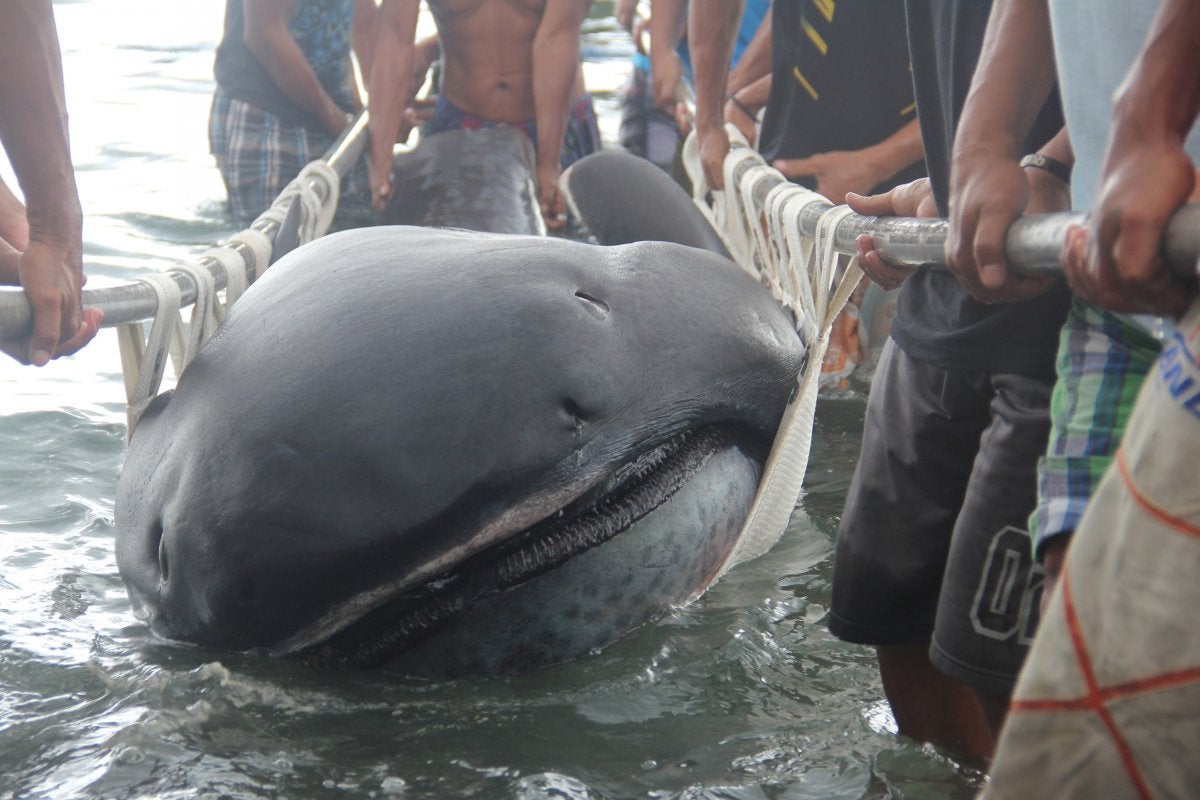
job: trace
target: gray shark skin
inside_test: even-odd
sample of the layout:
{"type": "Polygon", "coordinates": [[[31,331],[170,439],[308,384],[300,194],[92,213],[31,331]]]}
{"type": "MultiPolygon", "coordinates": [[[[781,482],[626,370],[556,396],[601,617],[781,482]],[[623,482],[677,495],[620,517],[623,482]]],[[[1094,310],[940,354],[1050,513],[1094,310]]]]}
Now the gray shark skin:
{"type": "Polygon", "coordinates": [[[391,194],[377,221],[384,225],[410,225],[457,228],[495,233],[524,234],[545,234],[546,230],[536,200],[536,188],[533,180],[534,152],[528,137],[514,127],[500,126],[495,128],[446,131],[422,138],[418,147],[395,156],[391,194]]]}
{"type": "Polygon", "coordinates": [[[296,654],[363,666],[384,663],[423,650],[448,673],[518,671],[582,656],[704,590],[732,550],[804,352],[789,318],[757,282],[715,254],[663,242],[601,247],[564,240],[381,226],[332,234],[288,254],[247,292],[168,395],[156,399],[134,432],[117,491],[117,560],[136,611],[160,637],[214,648],[296,654]]]}
{"type": "Polygon", "coordinates": [[[708,250],[729,258],[729,254],[720,237],[684,190],[663,171],[647,160],[622,151],[600,151],[587,156],[570,166],[560,182],[573,212],[581,219],[600,245],[613,245],[644,241],[668,241],[708,250]]]}

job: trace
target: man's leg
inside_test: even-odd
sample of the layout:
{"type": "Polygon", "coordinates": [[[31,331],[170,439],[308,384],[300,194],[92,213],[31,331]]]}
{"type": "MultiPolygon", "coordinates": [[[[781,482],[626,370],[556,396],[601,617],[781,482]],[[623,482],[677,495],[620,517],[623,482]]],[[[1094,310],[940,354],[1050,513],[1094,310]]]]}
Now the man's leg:
{"type": "Polygon", "coordinates": [[[988,711],[984,708],[977,693],[968,686],[944,675],[933,667],[929,657],[929,645],[924,643],[909,645],[886,645],[877,647],[882,682],[899,731],[915,740],[935,743],[972,762],[981,763],[990,757],[994,746],[993,729],[988,711]]]}
{"type": "Polygon", "coordinates": [[[877,646],[885,691],[901,734],[940,744],[977,761],[990,753],[992,737],[979,703],[969,688],[938,673],[930,663],[929,648],[953,530],[962,505],[981,436],[990,421],[991,388],[984,374],[949,371],[913,360],[888,341],[872,384],[864,430],[862,454],[849,491],[838,535],[829,629],[844,640],[877,646]]]}
{"type": "Polygon", "coordinates": [[[1051,401],[1051,430],[1046,453],[1039,463],[1038,505],[1029,522],[1037,556],[1046,567],[1046,590],[1042,596],[1047,599],[1059,574],[1069,539],[1121,440],[1140,385],[1162,349],[1156,338],[1118,315],[1103,312],[1075,296],[1061,334],[1057,358],[1057,379],[1051,401]]]}
{"type": "Polygon", "coordinates": [[[994,390],[990,423],[982,435],[966,495],[953,534],[930,653],[932,664],[941,672],[975,689],[994,736],[1002,725],[1011,692],[1036,627],[1043,571],[1034,562],[1025,522],[1035,503],[1037,460],[1044,451],[1049,427],[1048,405],[1052,379],[998,373],[990,378],[994,390]]]}

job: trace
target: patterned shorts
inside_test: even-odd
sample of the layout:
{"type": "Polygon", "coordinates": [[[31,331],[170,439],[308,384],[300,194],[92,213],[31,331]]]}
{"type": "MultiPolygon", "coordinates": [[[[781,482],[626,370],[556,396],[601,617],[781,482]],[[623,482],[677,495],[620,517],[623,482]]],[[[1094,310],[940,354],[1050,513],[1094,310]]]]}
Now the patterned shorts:
{"type": "Polygon", "coordinates": [[[1139,389],[1162,349],[1157,341],[1148,333],[1112,313],[1102,311],[1075,297],[1061,334],[1057,360],[1057,380],[1051,400],[1052,429],[1046,454],[1038,464],[1038,505],[1028,521],[1036,550],[1039,555],[1047,539],[1073,532],[1081,519],[1085,506],[1113,458],[1123,434],[1139,389]]]}
{"type": "Polygon", "coordinates": [[[1164,353],[1144,381],[1113,464],[1098,485],[1068,550],[1064,572],[1050,601],[1019,682],[992,766],[990,783],[980,800],[1025,800],[1036,797],[1136,800],[1196,797],[1200,781],[1200,650],[1200,580],[1200,484],[1195,479],[1196,454],[1200,451],[1200,303],[1195,303],[1164,343],[1164,353]]]}
{"type": "MultiPolygon", "coordinates": [[[[231,213],[239,223],[248,224],[269,207],[279,194],[307,163],[322,156],[334,141],[327,134],[297,125],[284,124],[279,117],[229,95],[218,88],[214,96],[209,123],[210,151],[215,157],[227,190],[231,213]]],[[[364,157],[342,182],[339,212],[360,211],[370,207],[369,184],[364,157]]]]}
{"type": "Polygon", "coordinates": [[[975,688],[995,694],[1010,693],[1035,629],[1043,572],[1033,561],[1025,521],[1035,502],[1035,465],[1045,449],[1051,379],[1010,373],[950,370],[912,359],[890,339],[885,346],[868,397],[861,456],[853,477],[837,536],[829,629],[842,640],[868,645],[930,645],[930,660],[940,671],[975,688]]]}

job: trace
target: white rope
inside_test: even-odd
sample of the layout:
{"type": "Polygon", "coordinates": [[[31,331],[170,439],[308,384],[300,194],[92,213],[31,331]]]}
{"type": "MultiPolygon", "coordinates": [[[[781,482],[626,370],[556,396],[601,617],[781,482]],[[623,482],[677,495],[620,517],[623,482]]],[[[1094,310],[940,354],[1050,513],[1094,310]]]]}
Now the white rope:
{"type": "MultiPolygon", "coordinates": [[[[217,324],[224,321],[229,309],[241,297],[248,285],[247,266],[242,253],[232,247],[233,240],[220,247],[215,247],[205,252],[200,260],[211,259],[218,263],[226,278],[226,283],[223,301],[219,295],[214,297],[212,311],[217,324]]],[[[258,255],[251,253],[252,264],[257,261],[258,255]]]]}
{"type": "Polygon", "coordinates": [[[124,375],[127,401],[127,439],[131,437],[140,417],[156,394],[161,383],[179,317],[181,293],[177,282],[168,273],[148,273],[134,279],[150,286],[156,295],[156,311],[147,336],[143,337],[143,324],[138,322],[118,327],[118,339],[124,375]]]}
{"type": "Polygon", "coordinates": [[[819,334],[809,345],[804,367],[797,377],[797,392],[785,413],[762,475],[754,503],[745,523],[737,546],[726,563],[725,569],[766,552],[784,533],[801,492],[811,448],[813,425],[822,368],[834,319],[844,306],[863,275],[855,257],[851,259],[833,293],[821,290],[830,286],[844,258],[832,248],[837,224],[851,211],[843,205],[829,210],[820,218],[812,261],[813,298],[819,322],[819,334]]]}
{"type": "Polygon", "coordinates": [[[694,133],[685,143],[683,159],[694,189],[694,200],[720,234],[735,261],[760,280],[795,318],[797,330],[807,349],[804,365],[796,378],[797,389],[781,423],[742,534],[724,569],[766,552],[782,535],[799,498],[811,448],[813,424],[822,367],[833,323],[862,277],[856,258],[848,260],[833,248],[838,224],[852,211],[843,205],[822,212],[813,238],[803,235],[799,220],[813,206],[827,207],[828,201],[820,194],[790,183],[742,141],[735,127],[726,126],[732,140],[741,143],[732,147],[723,164],[725,191],[710,191],[704,176],[694,133]],[[764,193],[765,183],[773,187],[764,193]]]}
{"type": "Polygon", "coordinates": [[[259,216],[256,222],[270,220],[281,226],[294,198],[299,198],[301,205],[300,223],[298,235],[300,245],[309,242],[325,234],[331,225],[337,209],[340,187],[340,178],[337,173],[327,162],[318,159],[306,165],[300,172],[283,190],[270,207],[259,216]],[[317,182],[323,184],[326,190],[324,201],[316,187],[317,182]]]}
{"type": "Polygon", "coordinates": [[[234,235],[221,246],[207,253],[216,257],[226,266],[226,308],[231,307],[251,283],[263,274],[271,262],[273,251],[273,240],[261,231],[251,227],[234,235]],[[236,245],[241,245],[248,249],[251,255],[249,264],[239,255],[240,262],[225,260],[235,254],[236,245]],[[216,256],[219,251],[222,255],[216,256]]]}
{"type": "MultiPolygon", "coordinates": [[[[694,202],[720,237],[727,250],[733,255],[737,263],[744,264],[745,260],[740,257],[745,248],[731,239],[731,233],[715,216],[714,208],[709,206],[705,199],[710,193],[700,162],[697,136],[691,135],[685,140],[681,156],[692,185],[694,202]]],[[[724,193],[712,192],[714,198],[724,193]]]]}
{"type": "Polygon", "coordinates": [[[196,288],[196,295],[189,319],[185,321],[181,317],[175,328],[175,334],[172,339],[171,354],[177,378],[199,351],[200,347],[215,331],[219,322],[216,309],[216,280],[208,268],[199,263],[184,263],[175,268],[191,278],[196,288]]]}

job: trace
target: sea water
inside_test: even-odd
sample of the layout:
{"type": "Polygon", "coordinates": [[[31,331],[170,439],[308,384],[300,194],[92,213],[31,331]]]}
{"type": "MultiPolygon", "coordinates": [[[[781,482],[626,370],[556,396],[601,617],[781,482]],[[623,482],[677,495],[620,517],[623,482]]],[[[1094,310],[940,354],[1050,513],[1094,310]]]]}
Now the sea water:
{"type": "MultiPolygon", "coordinates": [[[[79,355],[38,370],[0,361],[0,798],[724,798],[734,799],[969,798],[979,778],[941,753],[895,736],[870,649],[837,642],[826,631],[832,538],[858,447],[864,401],[856,395],[821,400],[805,492],[783,541],[766,556],[734,569],[697,603],[671,612],[603,652],[579,661],[519,677],[428,683],[385,672],[318,671],[295,663],[179,647],[156,641],[132,615],[114,562],[113,505],[125,438],[124,392],[115,334],[107,329],[79,355]]],[[[221,181],[207,152],[206,121],[212,87],[211,62],[223,15],[222,0],[79,0],[54,4],[63,46],[74,158],[85,212],[85,260],[92,287],[124,282],[139,272],[180,264],[235,231],[225,216],[221,181]]],[[[583,48],[606,142],[613,146],[618,120],[617,92],[629,65],[630,41],[610,20],[611,4],[595,3],[583,48]]],[[[294,336],[318,336],[298,322],[294,336]]]]}

